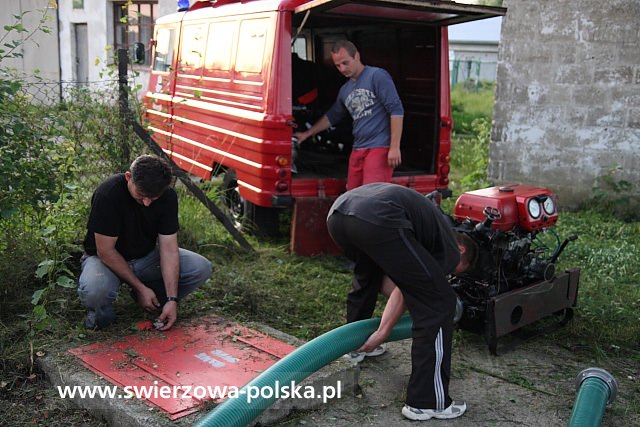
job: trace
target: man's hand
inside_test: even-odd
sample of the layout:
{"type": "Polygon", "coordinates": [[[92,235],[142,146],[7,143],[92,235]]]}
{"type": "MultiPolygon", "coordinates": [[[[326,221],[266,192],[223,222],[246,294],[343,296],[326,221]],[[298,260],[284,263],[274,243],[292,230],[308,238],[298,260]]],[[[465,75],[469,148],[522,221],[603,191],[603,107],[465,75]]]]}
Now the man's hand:
{"type": "Polygon", "coordinates": [[[145,286],[144,286],[139,289],[136,289],[138,303],[146,310],[151,311],[157,310],[160,306],[159,302],[153,290],[145,286]]]}
{"type": "Polygon", "coordinates": [[[295,132],[292,136],[298,139],[298,143],[300,144],[307,139],[312,136],[324,130],[330,128],[331,124],[326,116],[327,115],[323,115],[313,126],[305,131],[301,132],[295,132]]]}
{"type": "Polygon", "coordinates": [[[399,148],[391,147],[390,146],[388,153],[388,165],[393,168],[400,166],[401,162],[401,153],[399,148]]]}
{"type": "Polygon", "coordinates": [[[298,143],[299,144],[300,144],[309,138],[310,134],[307,132],[297,132],[293,133],[292,137],[297,139],[298,143]]]}
{"type": "Polygon", "coordinates": [[[386,341],[388,334],[384,334],[384,333],[380,331],[376,331],[367,338],[366,342],[356,351],[361,352],[371,352],[386,341]]]}
{"type": "Polygon", "coordinates": [[[160,322],[166,322],[165,326],[159,329],[162,331],[166,331],[170,329],[177,320],[177,301],[167,301],[164,306],[161,315],[156,319],[160,322]]]}

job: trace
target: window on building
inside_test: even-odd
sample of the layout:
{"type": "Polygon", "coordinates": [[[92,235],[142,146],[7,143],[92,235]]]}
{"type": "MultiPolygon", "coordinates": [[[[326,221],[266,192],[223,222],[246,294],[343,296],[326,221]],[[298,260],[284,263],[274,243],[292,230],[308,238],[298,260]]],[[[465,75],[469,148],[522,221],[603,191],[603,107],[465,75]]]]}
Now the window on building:
{"type": "Polygon", "coordinates": [[[114,1],[114,47],[117,49],[128,49],[131,53],[130,57],[133,58],[133,50],[136,43],[143,43],[145,52],[145,62],[138,65],[149,65],[151,50],[150,41],[152,37],[155,19],[158,17],[158,6],[157,1],[114,1]]]}

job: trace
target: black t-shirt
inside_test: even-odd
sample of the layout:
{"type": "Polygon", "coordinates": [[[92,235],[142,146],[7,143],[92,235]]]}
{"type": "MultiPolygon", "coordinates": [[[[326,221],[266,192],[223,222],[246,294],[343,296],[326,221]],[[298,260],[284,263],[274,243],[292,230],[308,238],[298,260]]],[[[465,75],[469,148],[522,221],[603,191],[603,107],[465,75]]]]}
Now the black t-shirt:
{"type": "Polygon", "coordinates": [[[87,233],[84,243],[85,252],[89,255],[96,255],[95,233],[118,238],[116,244],[116,250],[127,260],[141,258],[155,248],[158,234],[169,235],[176,233],[179,229],[178,218],[178,202],[176,192],[171,188],[167,189],[161,196],[147,207],[137,202],[128,191],[127,184],[124,174],[117,174],[106,179],[93,193],[91,211],[87,226],[87,233]]]}
{"type": "Polygon", "coordinates": [[[372,183],[351,190],[341,195],[334,203],[329,213],[336,211],[344,215],[350,215],[379,226],[390,228],[402,228],[412,230],[416,239],[441,265],[445,274],[452,273],[459,261],[460,253],[450,224],[438,206],[433,202],[414,190],[403,186],[387,183],[372,183]]]}

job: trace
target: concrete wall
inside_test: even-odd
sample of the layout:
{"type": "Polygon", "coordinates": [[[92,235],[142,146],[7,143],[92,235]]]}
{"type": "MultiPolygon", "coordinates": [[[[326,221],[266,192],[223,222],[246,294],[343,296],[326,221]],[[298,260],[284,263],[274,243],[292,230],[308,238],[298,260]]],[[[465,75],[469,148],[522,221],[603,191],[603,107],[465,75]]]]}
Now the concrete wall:
{"type": "MultiPolygon", "coordinates": [[[[159,16],[164,16],[169,14],[174,13],[177,11],[177,1],[175,0],[158,0],[159,14],[159,16]]],[[[193,4],[196,0],[191,0],[189,4],[193,4]]]]}
{"type": "Polygon", "coordinates": [[[620,177],[640,185],[640,0],[574,0],[554,1],[506,0],[507,14],[503,21],[497,75],[496,98],[490,155],[489,175],[496,183],[519,182],[544,185],[556,191],[563,206],[574,206],[589,196],[597,177],[604,175],[613,167],[622,167],[620,177]]]}
{"type": "MultiPolygon", "coordinates": [[[[19,52],[24,56],[16,58],[7,58],[0,63],[1,68],[13,68],[18,72],[27,76],[34,76],[34,70],[39,69],[38,75],[47,80],[57,81],[59,77],[59,67],[56,12],[55,8],[47,8],[48,0],[3,0],[2,5],[2,13],[0,13],[0,37],[7,36],[2,43],[10,43],[15,40],[24,40],[38,24],[43,15],[42,11],[46,9],[46,15],[52,18],[44,23],[52,30],[49,34],[37,31],[15,52],[19,52]],[[14,15],[20,15],[26,12],[21,24],[29,31],[25,33],[12,32],[8,34],[4,27],[16,23],[14,15]]],[[[5,46],[1,46],[5,50],[9,51],[5,46]]]]}

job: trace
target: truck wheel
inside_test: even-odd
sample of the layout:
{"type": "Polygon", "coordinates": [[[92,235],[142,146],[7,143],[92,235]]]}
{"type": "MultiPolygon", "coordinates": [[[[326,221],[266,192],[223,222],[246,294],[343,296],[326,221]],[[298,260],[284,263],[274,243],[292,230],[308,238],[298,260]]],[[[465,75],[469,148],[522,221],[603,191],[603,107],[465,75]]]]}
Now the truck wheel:
{"type": "Polygon", "coordinates": [[[256,205],[241,196],[238,187],[236,174],[233,170],[229,170],[225,174],[222,185],[223,197],[224,205],[227,207],[236,227],[244,232],[263,237],[275,237],[279,235],[279,210],[275,208],[269,208],[256,205]]]}

